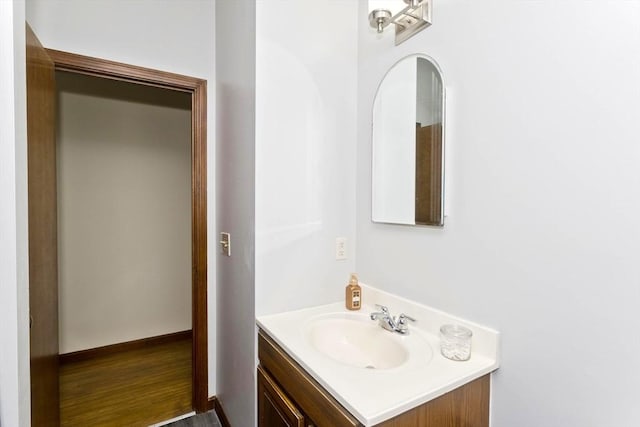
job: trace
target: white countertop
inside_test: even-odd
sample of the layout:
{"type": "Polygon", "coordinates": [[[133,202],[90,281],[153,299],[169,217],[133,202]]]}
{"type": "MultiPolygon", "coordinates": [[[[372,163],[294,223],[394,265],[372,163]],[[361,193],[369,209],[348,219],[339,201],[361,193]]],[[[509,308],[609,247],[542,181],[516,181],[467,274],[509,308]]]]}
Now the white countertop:
{"type": "MultiPolygon", "coordinates": [[[[361,284],[364,304],[359,312],[348,311],[342,302],[282,313],[257,317],[257,324],[265,331],[298,363],[336,399],[365,426],[373,426],[420,405],[497,369],[499,365],[499,332],[450,315],[443,312],[361,284]],[[386,305],[393,315],[404,313],[413,317],[418,321],[409,325],[410,332],[427,341],[433,351],[431,356],[423,354],[411,356],[408,362],[398,368],[375,370],[352,367],[331,359],[314,348],[304,331],[311,319],[333,313],[360,313],[365,317],[375,310],[375,303],[386,305]],[[463,362],[449,360],[440,355],[438,331],[442,324],[456,323],[467,327],[473,331],[471,360],[463,362]]],[[[405,338],[395,333],[400,341],[405,338]]]]}

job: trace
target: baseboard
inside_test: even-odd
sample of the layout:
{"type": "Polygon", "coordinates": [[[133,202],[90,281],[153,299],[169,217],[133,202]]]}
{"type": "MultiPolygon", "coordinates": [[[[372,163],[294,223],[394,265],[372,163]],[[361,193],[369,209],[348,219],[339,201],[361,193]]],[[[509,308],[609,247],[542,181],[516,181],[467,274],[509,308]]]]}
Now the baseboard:
{"type": "Polygon", "coordinates": [[[59,363],[62,365],[92,359],[98,357],[126,351],[134,350],[157,345],[184,340],[192,338],[192,330],[177,332],[163,335],[135,340],[127,342],[104,346],[96,348],[61,354],[59,356],[59,363]]]}
{"type": "Polygon", "coordinates": [[[209,403],[210,409],[214,409],[222,425],[222,427],[231,427],[231,426],[222,407],[220,401],[217,399],[218,398],[214,396],[209,398],[209,403]]]}

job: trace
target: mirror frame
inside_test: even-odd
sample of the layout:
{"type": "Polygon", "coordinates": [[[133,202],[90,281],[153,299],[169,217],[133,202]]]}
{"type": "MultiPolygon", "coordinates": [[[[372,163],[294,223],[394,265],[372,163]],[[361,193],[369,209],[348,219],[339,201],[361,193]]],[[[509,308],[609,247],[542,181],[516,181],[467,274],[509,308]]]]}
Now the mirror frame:
{"type": "Polygon", "coordinates": [[[384,224],[415,227],[434,227],[443,228],[446,214],[445,209],[445,182],[446,132],[446,86],[443,72],[440,66],[433,57],[422,53],[414,53],[402,57],[395,61],[384,74],[382,78],[378,84],[373,98],[371,110],[371,138],[371,174],[371,213],[370,220],[375,224],[384,224]],[[373,182],[374,160],[374,111],[377,97],[381,87],[388,75],[397,65],[403,61],[412,58],[422,58],[428,61],[432,64],[439,76],[442,84],[441,105],[442,114],[441,129],[442,150],[441,159],[441,176],[440,221],[438,224],[430,224],[422,223],[408,224],[383,221],[377,221],[373,219],[374,195],[373,182]]]}

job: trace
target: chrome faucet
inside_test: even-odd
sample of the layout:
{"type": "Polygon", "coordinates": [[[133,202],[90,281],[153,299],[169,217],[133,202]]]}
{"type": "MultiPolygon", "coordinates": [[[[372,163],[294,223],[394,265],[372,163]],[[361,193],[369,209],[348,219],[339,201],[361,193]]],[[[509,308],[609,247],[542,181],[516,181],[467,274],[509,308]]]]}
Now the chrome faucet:
{"type": "Polygon", "coordinates": [[[409,334],[408,325],[408,321],[415,321],[415,319],[404,314],[400,314],[399,316],[395,317],[391,315],[387,307],[377,304],[376,305],[381,311],[371,313],[370,316],[371,320],[378,320],[379,325],[383,328],[389,331],[399,333],[403,335],[409,334]]]}

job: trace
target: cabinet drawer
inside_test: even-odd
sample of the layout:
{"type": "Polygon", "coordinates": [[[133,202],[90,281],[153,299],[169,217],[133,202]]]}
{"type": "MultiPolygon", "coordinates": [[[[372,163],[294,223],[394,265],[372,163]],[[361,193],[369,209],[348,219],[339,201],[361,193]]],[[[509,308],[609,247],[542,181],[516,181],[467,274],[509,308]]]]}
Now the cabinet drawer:
{"type": "Polygon", "coordinates": [[[319,427],[359,427],[363,425],[343,407],[333,397],[278,346],[278,345],[260,329],[258,337],[258,350],[261,367],[269,373],[293,401],[295,401],[300,410],[305,414],[319,427]]]}
{"type": "Polygon", "coordinates": [[[259,366],[257,370],[258,398],[258,412],[259,416],[258,423],[258,427],[306,427],[304,424],[304,416],[297,407],[278,386],[270,376],[259,366]]]}

